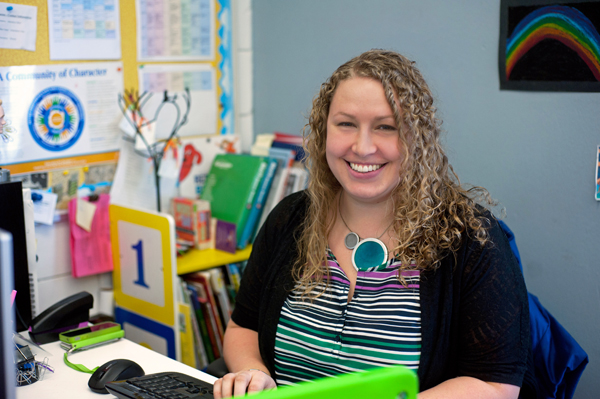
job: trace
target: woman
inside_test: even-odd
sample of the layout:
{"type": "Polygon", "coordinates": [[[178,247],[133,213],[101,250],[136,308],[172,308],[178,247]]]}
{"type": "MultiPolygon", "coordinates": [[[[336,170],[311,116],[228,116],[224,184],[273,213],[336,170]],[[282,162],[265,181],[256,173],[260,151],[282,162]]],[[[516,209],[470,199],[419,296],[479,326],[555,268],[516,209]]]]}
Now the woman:
{"type": "Polygon", "coordinates": [[[314,101],[304,142],[311,179],[307,190],[285,198],[269,216],[256,239],[225,336],[224,359],[232,372],[215,383],[215,397],[225,397],[372,367],[401,364],[416,370],[420,381],[420,399],[461,397],[517,398],[524,374],[529,346],[529,323],[526,293],[523,278],[505,238],[492,215],[474,201],[479,198],[491,203],[485,189],[462,189],[440,145],[440,127],[435,115],[431,92],[413,62],[394,52],[371,50],[345,63],[324,83],[314,101]]]}

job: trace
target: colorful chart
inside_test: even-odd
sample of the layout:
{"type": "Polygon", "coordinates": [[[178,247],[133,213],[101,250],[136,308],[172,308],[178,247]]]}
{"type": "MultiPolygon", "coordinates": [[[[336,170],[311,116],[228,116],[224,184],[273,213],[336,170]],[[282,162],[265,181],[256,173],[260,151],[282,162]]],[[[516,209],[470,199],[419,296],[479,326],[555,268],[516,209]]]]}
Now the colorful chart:
{"type": "Polygon", "coordinates": [[[136,0],[138,53],[138,61],[193,61],[210,60],[214,59],[215,9],[215,1],[209,0],[136,0]]]}
{"type": "Polygon", "coordinates": [[[61,87],[49,87],[39,93],[33,101],[28,113],[28,126],[34,140],[42,147],[51,151],[62,151],[69,148],[74,145],[81,136],[85,122],[85,118],[82,105],[78,98],[70,91],[61,87]]]}

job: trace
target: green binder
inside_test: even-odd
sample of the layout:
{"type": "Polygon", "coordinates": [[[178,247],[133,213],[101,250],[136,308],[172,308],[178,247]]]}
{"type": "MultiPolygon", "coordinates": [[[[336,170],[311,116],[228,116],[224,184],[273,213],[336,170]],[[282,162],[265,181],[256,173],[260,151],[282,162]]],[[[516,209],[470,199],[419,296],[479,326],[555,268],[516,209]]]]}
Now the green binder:
{"type": "Polygon", "coordinates": [[[212,217],[235,224],[237,241],[238,245],[253,204],[254,198],[267,166],[267,157],[227,153],[216,155],[206,179],[201,198],[210,202],[212,217]]]}

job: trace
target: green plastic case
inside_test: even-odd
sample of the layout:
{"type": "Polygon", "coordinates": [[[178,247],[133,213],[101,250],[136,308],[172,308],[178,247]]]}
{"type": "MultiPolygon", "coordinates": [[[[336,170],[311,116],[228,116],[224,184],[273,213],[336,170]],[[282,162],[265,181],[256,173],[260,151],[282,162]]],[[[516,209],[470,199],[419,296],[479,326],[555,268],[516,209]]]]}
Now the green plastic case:
{"type": "Polygon", "coordinates": [[[252,399],[298,399],[302,398],[319,399],[338,399],[361,398],[392,399],[416,399],[418,392],[418,379],[415,372],[403,366],[392,366],[336,376],[300,383],[294,386],[282,387],[275,390],[267,391],[252,395],[252,399]]]}
{"type": "Polygon", "coordinates": [[[84,341],[92,340],[97,337],[102,337],[122,330],[121,325],[113,322],[104,322],[91,326],[70,330],[59,334],[59,340],[66,343],[73,344],[84,341]]]}

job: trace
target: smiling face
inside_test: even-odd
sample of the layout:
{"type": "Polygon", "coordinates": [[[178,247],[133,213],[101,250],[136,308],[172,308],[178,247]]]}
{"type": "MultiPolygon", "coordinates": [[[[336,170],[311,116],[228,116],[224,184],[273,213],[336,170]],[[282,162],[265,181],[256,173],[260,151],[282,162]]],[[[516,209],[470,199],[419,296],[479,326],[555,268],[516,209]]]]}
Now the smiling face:
{"type": "Polygon", "coordinates": [[[347,195],[358,201],[374,203],[387,200],[399,181],[402,164],[404,157],[399,138],[399,131],[390,106],[386,98],[382,84],[374,79],[362,77],[352,77],[339,83],[332,98],[327,120],[326,157],[330,169],[347,195]]]}

